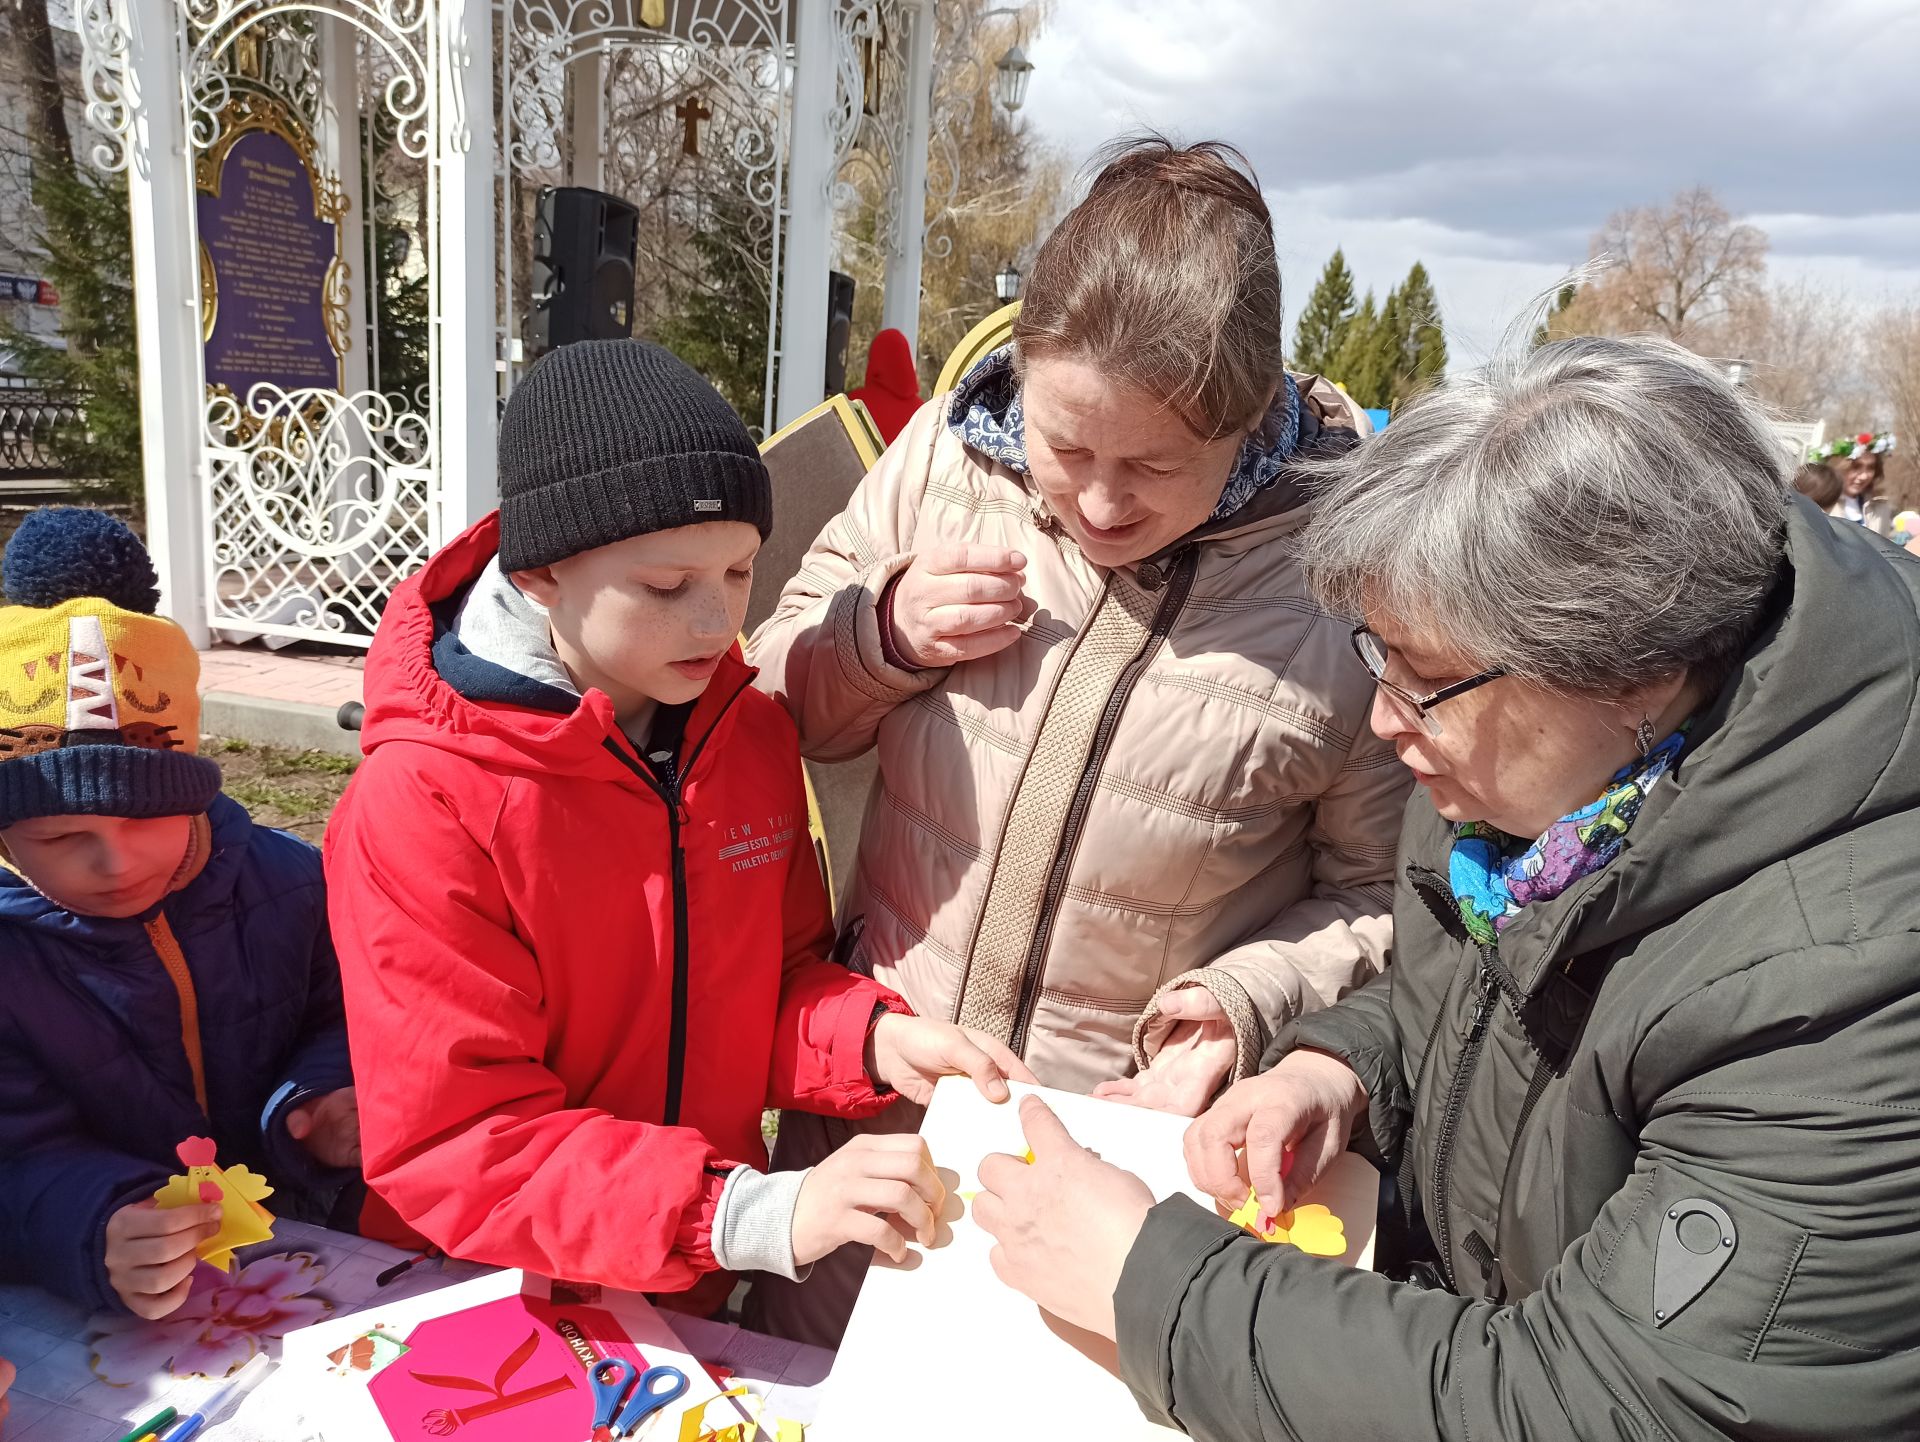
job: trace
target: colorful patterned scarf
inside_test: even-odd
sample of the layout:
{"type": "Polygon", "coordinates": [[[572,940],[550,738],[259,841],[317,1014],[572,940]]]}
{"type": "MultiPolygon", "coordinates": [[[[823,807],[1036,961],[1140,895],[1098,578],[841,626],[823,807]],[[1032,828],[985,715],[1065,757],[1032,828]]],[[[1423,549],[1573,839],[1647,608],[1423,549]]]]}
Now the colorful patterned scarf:
{"type": "Polygon", "coordinates": [[[1647,796],[1676,760],[1685,742],[1684,728],[1637,761],[1619,770],[1603,797],[1554,823],[1531,845],[1478,821],[1456,825],[1449,865],[1449,879],[1467,931],[1476,942],[1491,947],[1524,906],[1559,896],[1577,881],[1604,868],[1615,859],[1647,796]]]}

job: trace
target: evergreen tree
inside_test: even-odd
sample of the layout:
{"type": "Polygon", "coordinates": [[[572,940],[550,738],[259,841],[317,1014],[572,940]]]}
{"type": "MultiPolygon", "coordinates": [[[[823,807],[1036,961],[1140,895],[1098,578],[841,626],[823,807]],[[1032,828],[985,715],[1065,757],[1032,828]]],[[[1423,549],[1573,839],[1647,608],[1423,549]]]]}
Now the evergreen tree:
{"type": "Polygon", "coordinates": [[[768,261],[752,242],[752,210],[743,183],[731,186],[721,181],[712,192],[711,211],[690,240],[699,267],[696,281],[676,287],[668,312],[657,321],[652,337],[705,377],[756,433],[764,413],[769,284],[768,261]]]}
{"type": "Polygon", "coordinates": [[[411,229],[396,218],[396,208],[382,183],[397,144],[397,128],[382,115],[362,115],[360,125],[362,148],[370,154],[373,162],[363,168],[358,206],[363,219],[360,275],[369,278],[374,336],[373,353],[369,355],[369,383],[399,407],[430,415],[430,275],[426,265],[415,265],[409,275],[407,261],[425,242],[424,221],[411,229]]]}
{"type": "Polygon", "coordinates": [[[98,173],[42,146],[33,189],[43,218],[36,240],[45,255],[44,272],[59,294],[64,350],[0,322],[0,340],[14,351],[19,372],[53,390],[73,393],[84,400],[85,422],[57,427],[47,443],[64,475],[91,483],[103,499],[140,503],[143,485],[138,360],[133,300],[129,203],[124,176],[98,173]]]}
{"type": "Polygon", "coordinates": [[[1564,334],[1565,319],[1574,306],[1579,288],[1573,283],[1568,283],[1559,290],[1543,321],[1535,330],[1532,337],[1532,345],[1535,349],[1564,334]]]}
{"type": "Polygon", "coordinates": [[[1326,265],[1299,319],[1293,353],[1293,366],[1306,373],[1326,374],[1335,367],[1348,330],[1356,313],[1353,279],[1342,250],[1337,248],[1326,265]]]}
{"type": "Polygon", "coordinates": [[[414,242],[408,230],[396,223],[377,220],[363,232],[369,251],[378,246],[378,285],[373,297],[379,361],[378,388],[398,405],[429,415],[431,401],[427,394],[430,372],[429,349],[430,312],[429,277],[424,268],[410,277],[403,272],[404,259],[414,242]]]}
{"type": "Polygon", "coordinates": [[[1409,316],[1399,287],[1389,292],[1373,336],[1371,374],[1378,379],[1376,387],[1366,405],[1377,408],[1389,408],[1393,405],[1409,363],[1411,336],[1409,316]]]}
{"type": "Polygon", "coordinates": [[[1341,384],[1352,399],[1361,406],[1371,408],[1384,404],[1390,387],[1391,371],[1383,368],[1382,319],[1372,292],[1368,291],[1359,309],[1346,329],[1341,348],[1334,361],[1329,378],[1341,384]]]}
{"type": "Polygon", "coordinates": [[[1398,293],[1397,333],[1399,349],[1392,403],[1396,406],[1444,374],[1447,361],[1447,349],[1442,329],[1439,304],[1428,274],[1421,263],[1415,262],[1398,293]]]}
{"type": "Polygon", "coordinates": [[[130,219],[125,178],[74,164],[46,0],[29,0],[20,6],[21,48],[33,117],[31,195],[41,222],[32,239],[46,258],[40,267],[59,293],[64,350],[5,322],[0,322],[0,341],[14,352],[17,371],[51,390],[70,393],[85,403],[85,420],[56,427],[46,445],[65,475],[92,483],[102,499],[139,502],[142,482],[137,346],[133,310],[130,219]]]}

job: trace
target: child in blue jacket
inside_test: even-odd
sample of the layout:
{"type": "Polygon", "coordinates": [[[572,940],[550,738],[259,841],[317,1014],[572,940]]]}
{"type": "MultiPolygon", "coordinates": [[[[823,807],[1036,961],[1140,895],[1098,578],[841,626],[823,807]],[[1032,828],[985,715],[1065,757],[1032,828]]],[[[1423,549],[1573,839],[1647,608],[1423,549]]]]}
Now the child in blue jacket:
{"type": "Polygon", "coordinates": [[[153,614],[158,598],[152,562],[132,532],[104,512],[61,507],[31,514],[8,545],[0,571],[8,605],[0,608],[0,1102],[0,1279],[34,1282],[89,1306],[122,1305],[147,1319],[168,1315],[187,1297],[197,1245],[218,1232],[217,1204],[157,1210],[151,1196],[180,1166],[174,1148],[189,1136],[213,1137],[222,1165],[244,1163],[270,1180],[274,1214],[352,1227],[360,1204],[358,1131],[337,967],[330,941],[320,853],[292,835],[254,826],[244,809],[221,794],[219,766],[198,754],[198,656],[177,624],[153,614]]]}

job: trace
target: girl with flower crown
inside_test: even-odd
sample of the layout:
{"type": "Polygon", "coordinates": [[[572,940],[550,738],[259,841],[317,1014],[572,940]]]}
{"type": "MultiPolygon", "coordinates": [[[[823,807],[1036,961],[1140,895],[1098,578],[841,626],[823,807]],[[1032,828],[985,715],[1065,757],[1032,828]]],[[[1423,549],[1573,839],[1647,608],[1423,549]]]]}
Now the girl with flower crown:
{"type": "Polygon", "coordinates": [[[1829,514],[1859,523],[1883,537],[1893,537],[1896,527],[1894,502],[1880,493],[1884,483],[1884,455],[1895,447],[1895,437],[1890,433],[1861,433],[1852,438],[1832,443],[1817,453],[1817,459],[1833,461],[1841,476],[1843,489],[1838,500],[1828,507],[1829,514]]]}

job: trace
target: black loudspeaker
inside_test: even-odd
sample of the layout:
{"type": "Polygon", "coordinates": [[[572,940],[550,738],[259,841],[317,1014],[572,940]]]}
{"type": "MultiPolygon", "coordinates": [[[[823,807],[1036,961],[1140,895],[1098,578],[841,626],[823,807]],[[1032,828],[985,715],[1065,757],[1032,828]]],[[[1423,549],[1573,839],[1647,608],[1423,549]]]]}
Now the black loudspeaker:
{"type": "Polygon", "coordinates": [[[527,328],[528,347],[536,354],[583,339],[628,338],[632,332],[638,210],[615,196],[580,187],[542,187],[538,196],[533,245],[532,282],[533,304],[527,328]]]}
{"type": "Polygon", "coordinates": [[[847,365],[855,295],[854,277],[832,270],[829,275],[829,295],[825,373],[825,394],[830,396],[846,391],[847,365]]]}

